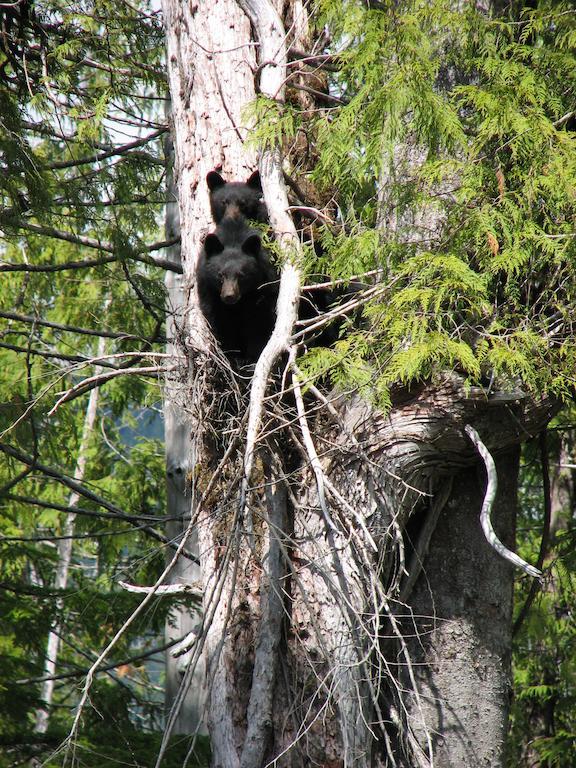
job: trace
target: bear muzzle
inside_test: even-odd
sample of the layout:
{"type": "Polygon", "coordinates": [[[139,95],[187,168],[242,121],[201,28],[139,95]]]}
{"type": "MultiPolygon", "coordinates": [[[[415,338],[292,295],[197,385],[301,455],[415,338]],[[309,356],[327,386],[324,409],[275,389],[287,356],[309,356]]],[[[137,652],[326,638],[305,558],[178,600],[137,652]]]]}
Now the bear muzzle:
{"type": "Polygon", "coordinates": [[[229,305],[237,304],[241,296],[237,280],[224,280],[220,293],[220,297],[223,303],[229,305]]]}

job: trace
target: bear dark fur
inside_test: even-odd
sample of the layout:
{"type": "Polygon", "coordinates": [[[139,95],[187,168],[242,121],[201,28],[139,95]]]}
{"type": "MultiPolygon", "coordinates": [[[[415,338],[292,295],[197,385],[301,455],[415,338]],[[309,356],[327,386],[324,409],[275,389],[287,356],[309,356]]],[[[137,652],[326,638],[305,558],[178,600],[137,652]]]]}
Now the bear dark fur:
{"type": "Polygon", "coordinates": [[[197,278],[200,307],[223,351],[229,356],[252,362],[256,361],[269,338],[274,327],[276,302],[278,290],[278,275],[262,246],[259,234],[247,226],[242,219],[232,220],[228,219],[206,237],[197,270],[197,278]]]}
{"type": "MultiPolygon", "coordinates": [[[[248,220],[266,223],[268,219],[258,172],[253,173],[245,182],[225,182],[218,172],[212,171],[207,176],[212,214],[217,225],[216,231],[206,237],[197,272],[200,306],[219,344],[228,356],[252,362],[257,360],[273,330],[278,292],[278,273],[271,263],[257,231],[249,227],[248,220]]],[[[302,294],[298,315],[300,321],[320,319],[331,308],[345,303],[356,290],[353,286],[335,289],[313,286],[302,294]]],[[[343,323],[342,318],[337,318],[327,325],[305,334],[303,341],[304,347],[330,346],[338,339],[343,323]]]]}
{"type": "Polygon", "coordinates": [[[259,172],[255,172],[244,182],[226,182],[218,172],[214,171],[208,173],[206,178],[210,194],[210,206],[214,221],[218,224],[225,218],[238,218],[242,217],[247,220],[264,223],[268,223],[268,215],[263,196],[259,172]]]}

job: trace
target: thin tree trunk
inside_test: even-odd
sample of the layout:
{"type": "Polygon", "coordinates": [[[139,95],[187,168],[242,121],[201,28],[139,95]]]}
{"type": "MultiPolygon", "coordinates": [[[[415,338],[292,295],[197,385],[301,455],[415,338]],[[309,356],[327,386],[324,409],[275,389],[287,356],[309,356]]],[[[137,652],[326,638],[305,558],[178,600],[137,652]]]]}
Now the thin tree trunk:
{"type": "MultiPolygon", "coordinates": [[[[557,535],[567,529],[575,508],[576,466],[574,462],[574,446],[571,432],[559,433],[553,443],[551,481],[551,513],[550,538],[553,542],[557,535]]],[[[547,461],[549,456],[544,456],[541,461],[547,461]]]]}
{"type": "MultiPolygon", "coordinates": [[[[64,590],[67,586],[73,551],[73,538],[75,527],[76,515],[71,513],[66,515],[62,529],[62,536],[69,537],[59,540],[57,544],[58,560],[53,585],[56,590],[64,590]]],[[[88,449],[95,425],[98,408],[99,388],[95,387],[91,390],[86,411],[76,465],[73,476],[76,481],[83,482],[85,475],[88,457],[88,449]]],[[[56,602],[56,618],[48,636],[43,673],[43,677],[52,678],[56,672],[61,637],[63,626],[62,612],[64,608],[63,598],[58,598],[56,602]]],[[[42,685],[41,699],[43,703],[36,713],[35,732],[44,734],[48,728],[55,681],[47,678],[42,685]]],[[[100,338],[98,345],[97,357],[104,357],[107,340],[100,338]]],[[[69,496],[68,505],[71,509],[78,504],[80,497],[75,491],[69,496]]]]}

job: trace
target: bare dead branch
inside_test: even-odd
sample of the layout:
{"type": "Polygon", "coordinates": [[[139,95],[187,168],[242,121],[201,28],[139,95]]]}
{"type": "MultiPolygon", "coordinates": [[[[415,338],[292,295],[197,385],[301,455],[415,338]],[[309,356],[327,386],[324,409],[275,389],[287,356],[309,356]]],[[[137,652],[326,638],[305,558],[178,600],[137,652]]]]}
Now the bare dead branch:
{"type": "Polygon", "coordinates": [[[255,655],[251,689],[246,718],[247,730],[240,759],[240,768],[257,768],[263,764],[268,745],[273,718],[273,705],[279,659],[278,652],[282,634],[282,627],[284,614],[281,583],[282,571],[282,546],[279,538],[286,527],[287,509],[287,494],[283,480],[277,477],[273,462],[269,460],[266,470],[267,478],[266,491],[268,514],[268,545],[266,578],[261,583],[261,596],[262,612],[255,655]]]}
{"type": "MultiPolygon", "coordinates": [[[[296,321],[302,270],[297,266],[301,253],[301,248],[292,218],[288,212],[289,203],[283,173],[280,146],[265,146],[260,155],[260,173],[265,200],[273,227],[281,250],[287,257],[282,270],[274,330],[256,365],[250,393],[249,413],[244,460],[244,471],[239,504],[240,512],[244,509],[252,470],[259,427],[262,415],[265,391],[271,370],[276,360],[288,347],[293,328],[296,321]]],[[[239,0],[239,5],[250,18],[260,45],[260,89],[264,95],[281,101],[284,97],[287,56],[285,34],[282,22],[270,0],[239,0]]]]}
{"type": "Polygon", "coordinates": [[[308,93],[313,96],[317,101],[326,105],[333,105],[344,106],[349,102],[331,94],[322,92],[303,84],[298,84],[290,81],[290,87],[308,93]]]}
{"type": "Polygon", "coordinates": [[[338,529],[331,517],[329,512],[325,494],[325,476],[308,426],[304,404],[299,380],[297,371],[295,367],[296,347],[292,346],[290,349],[290,363],[292,370],[292,374],[293,390],[296,403],[299,422],[303,440],[316,481],[319,504],[327,526],[337,533],[338,529]]]}
{"type": "Polygon", "coordinates": [[[542,578],[542,571],[530,565],[517,555],[506,548],[498,538],[491,523],[490,516],[497,490],[497,477],[495,465],[493,458],[476,431],[471,425],[467,424],[464,428],[466,433],[476,448],[484,462],[487,474],[487,486],[480,517],[481,525],[487,540],[496,552],[529,575],[537,579],[542,578]]]}
{"type": "Polygon", "coordinates": [[[303,64],[315,69],[338,72],[340,68],[338,65],[338,54],[309,54],[291,47],[288,53],[289,61],[287,67],[297,67],[303,64]]]}
{"type": "Polygon", "coordinates": [[[187,653],[195,646],[198,641],[198,630],[195,628],[188,633],[172,650],[170,653],[171,657],[177,658],[187,653]]]}
{"type": "Polygon", "coordinates": [[[196,602],[201,602],[203,594],[197,583],[189,584],[180,584],[162,585],[158,587],[148,587],[135,585],[122,581],[118,581],[119,585],[128,592],[140,594],[148,594],[153,591],[157,596],[166,596],[183,595],[191,598],[196,602]]]}

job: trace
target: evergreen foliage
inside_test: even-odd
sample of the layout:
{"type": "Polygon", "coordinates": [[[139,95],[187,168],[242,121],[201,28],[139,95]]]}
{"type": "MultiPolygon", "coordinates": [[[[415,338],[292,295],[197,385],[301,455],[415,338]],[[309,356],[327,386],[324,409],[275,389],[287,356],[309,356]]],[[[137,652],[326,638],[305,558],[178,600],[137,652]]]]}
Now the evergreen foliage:
{"type": "MultiPolygon", "coordinates": [[[[318,161],[313,173],[315,183],[337,197],[344,232],[336,248],[327,248],[321,271],[340,279],[379,269],[388,289],[366,305],[370,344],[358,333],[358,363],[376,383],[375,392],[384,392],[391,382],[427,379],[447,368],[459,368],[476,384],[495,379],[501,386],[571,397],[574,363],[572,316],[575,302],[575,253],[576,123],[573,110],[576,90],[575,18],[569,3],[539,2],[532,10],[513,3],[499,16],[467,3],[462,10],[445,0],[428,3],[343,3],[324,0],[317,22],[330,28],[335,71],[330,73],[330,90],[344,102],[324,111],[307,129],[317,136],[318,161]],[[382,205],[387,213],[378,244],[372,235],[382,205]],[[354,258],[339,257],[348,251],[354,258]]],[[[290,125],[284,137],[290,142],[298,121],[291,107],[289,120],[268,119],[269,134],[290,125]]],[[[330,368],[334,354],[314,352],[313,360],[303,362],[310,374],[330,368]]],[[[262,110],[258,136],[266,138],[265,114],[262,110]]]]}
{"type": "MultiPolygon", "coordinates": [[[[67,734],[78,695],[78,685],[99,651],[141,600],[117,587],[117,580],[153,584],[164,565],[165,469],[159,414],[161,409],[160,373],[138,375],[137,368],[162,368],[163,360],[149,354],[164,351],[164,272],[152,264],[150,245],[163,239],[166,167],[164,155],[166,83],[162,60],[164,40],[158,11],[147,3],[121,4],[100,0],[83,3],[25,1],[0,8],[3,33],[0,47],[0,355],[0,616],[0,766],[14,765],[33,757],[48,759],[67,734]],[[47,734],[32,733],[40,698],[48,631],[57,621],[61,639],[55,692],[47,734]],[[74,537],[68,586],[53,588],[62,537],[74,537]],[[98,415],[90,435],[83,434],[91,384],[80,382],[110,373],[113,377],[98,383],[98,415]],[[86,470],[80,481],[80,494],[69,507],[79,454],[86,437],[86,470]],[[58,399],[67,391],[71,398],[50,414],[58,399]],[[135,369],[131,375],[115,375],[123,368],[135,369]],[[77,513],[70,529],[69,511],[77,513]]],[[[97,708],[87,720],[78,749],[82,764],[104,766],[131,759],[134,765],[149,765],[151,751],[158,749],[162,724],[161,653],[130,662],[160,645],[168,606],[164,601],[134,624],[107,661],[123,664],[99,676],[92,702],[97,708]]],[[[189,745],[182,744],[166,764],[181,765],[189,745]]],[[[49,765],[61,764],[62,756],[49,759],[49,765]]]]}
{"type": "Polygon", "coordinates": [[[523,555],[537,560],[542,532],[542,511],[546,506],[542,477],[544,470],[543,462],[550,462],[551,469],[552,497],[550,501],[550,540],[544,563],[549,570],[544,587],[538,593],[522,621],[521,616],[532,585],[521,579],[516,586],[516,617],[514,641],[514,696],[512,703],[508,766],[530,764],[567,768],[576,762],[575,675],[576,639],[571,608],[576,598],[576,586],[574,575],[576,570],[573,522],[574,469],[563,465],[563,456],[573,451],[572,429],[573,413],[572,407],[557,419],[549,432],[547,457],[533,443],[526,446],[521,474],[521,512],[519,524],[525,547],[523,555]]]}

